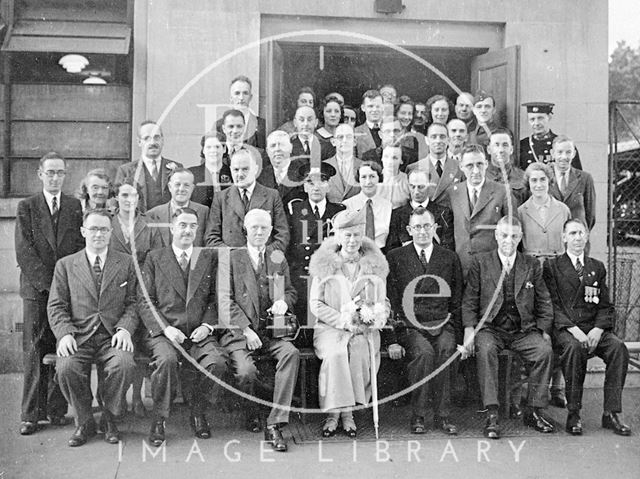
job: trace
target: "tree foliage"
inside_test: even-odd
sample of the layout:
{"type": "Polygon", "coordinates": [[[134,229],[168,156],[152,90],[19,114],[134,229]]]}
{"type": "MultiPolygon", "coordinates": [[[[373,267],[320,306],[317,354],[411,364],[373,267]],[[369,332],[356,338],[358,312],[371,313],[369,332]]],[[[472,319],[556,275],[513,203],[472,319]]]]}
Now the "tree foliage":
{"type": "Polygon", "coordinates": [[[616,48],[611,55],[609,66],[609,100],[640,100],[640,45],[636,48],[627,45],[625,41],[619,41],[616,48]]]}

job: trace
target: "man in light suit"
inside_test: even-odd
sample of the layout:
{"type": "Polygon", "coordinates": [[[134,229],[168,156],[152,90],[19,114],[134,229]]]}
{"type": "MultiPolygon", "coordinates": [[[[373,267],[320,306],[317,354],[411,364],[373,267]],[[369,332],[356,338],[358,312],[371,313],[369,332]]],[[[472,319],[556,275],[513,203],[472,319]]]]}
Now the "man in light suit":
{"type": "Polygon", "coordinates": [[[365,153],[380,146],[381,144],[381,138],[379,134],[382,119],[383,107],[383,98],[378,90],[368,90],[363,94],[362,99],[361,109],[365,114],[366,122],[355,128],[355,133],[357,156],[361,158],[365,153]]]}
{"type": "Polygon", "coordinates": [[[548,388],[552,365],[551,331],[553,319],[553,309],[538,259],[517,252],[517,247],[522,237],[522,226],[516,217],[505,216],[499,220],[495,230],[495,236],[498,248],[475,256],[472,261],[462,302],[462,319],[464,327],[464,346],[463,359],[470,355],[476,355],[482,400],[488,413],[483,435],[491,439],[498,439],[501,435],[498,416],[498,354],[505,349],[510,349],[520,355],[530,366],[527,410],[523,416],[524,424],[544,433],[554,432],[555,428],[542,414],[548,403],[548,388]]]}
{"type": "Polygon", "coordinates": [[[583,429],[580,413],[588,358],[595,355],[603,359],[606,364],[602,427],[610,429],[616,434],[626,436],[631,435],[631,429],[621,420],[622,392],[625,382],[628,365],[629,353],[624,343],[613,332],[615,313],[614,305],[610,302],[606,271],[603,263],[584,254],[589,235],[586,224],[581,219],[573,218],[564,223],[563,240],[566,244],[566,254],[547,260],[544,266],[544,277],[550,292],[554,311],[554,340],[560,352],[565,377],[568,415],[565,430],[573,435],[582,435],[583,429]]]}
{"type": "Polygon", "coordinates": [[[198,229],[195,236],[194,242],[194,246],[199,247],[204,245],[204,233],[207,223],[210,208],[190,200],[194,189],[194,177],[192,172],[188,169],[179,167],[175,169],[170,173],[168,185],[171,196],[171,200],[164,204],[159,205],[151,209],[147,212],[148,224],[152,227],[159,228],[163,248],[172,244],[172,235],[170,229],[171,220],[175,211],[182,208],[190,208],[197,212],[198,220],[198,229]]]}
{"type": "Polygon", "coordinates": [[[211,437],[211,431],[205,413],[211,399],[216,399],[217,390],[215,382],[195,369],[187,360],[192,358],[209,374],[219,378],[225,373],[227,357],[225,351],[218,345],[216,298],[216,279],[217,257],[214,250],[192,246],[199,225],[196,211],[189,208],[175,210],[171,224],[172,242],[170,246],[149,252],[143,270],[143,281],[139,284],[138,311],[147,331],[145,343],[153,359],[154,368],[151,378],[154,415],[148,441],[155,446],[161,446],[165,439],[165,420],[169,417],[171,405],[175,396],[178,378],[178,364],[181,354],[185,356],[180,377],[183,381],[185,396],[190,407],[190,424],[197,438],[206,439],[211,437]]]}
{"type": "Polygon", "coordinates": [[[56,371],[61,390],[76,412],[76,429],[67,444],[72,447],[81,446],[97,432],[91,405],[93,399],[89,374],[91,363],[95,361],[104,373],[100,393],[104,405],[99,427],[104,433],[104,440],[111,444],[117,444],[121,438],[114,419],[126,411],[125,394],[131,382],[135,366],[132,337],[138,324],[136,312],[136,271],[131,256],[108,249],[111,230],[111,216],[105,208],[85,211],[81,232],[86,241],[86,248],[57,262],[48,303],[49,322],[58,342],[56,371]]]}
{"type": "Polygon", "coordinates": [[[461,168],[467,179],[465,183],[457,183],[448,189],[449,198],[454,218],[454,231],[456,251],[461,261],[465,277],[471,263],[472,255],[482,252],[494,250],[496,246],[495,237],[493,230],[499,219],[512,211],[514,215],[518,209],[514,199],[503,185],[499,185],[485,178],[485,173],[488,165],[483,148],[478,145],[468,145],[463,152],[461,168]]]}
{"type": "Polygon", "coordinates": [[[555,184],[551,185],[549,191],[552,196],[566,204],[570,209],[572,218],[579,218],[585,223],[590,231],[595,223],[595,204],[596,198],[593,178],[589,173],[570,166],[576,154],[574,142],[568,136],[560,135],[553,139],[551,155],[553,159],[553,166],[556,179],[555,184]]]}
{"type": "MultiPolygon", "coordinates": [[[[392,308],[397,314],[398,322],[391,331],[383,331],[390,359],[399,359],[406,354],[409,361],[407,367],[410,383],[415,384],[428,376],[455,354],[457,343],[462,344],[462,329],[460,307],[463,283],[461,265],[455,252],[440,247],[432,242],[437,225],[431,213],[424,208],[419,207],[412,212],[406,229],[413,240],[410,244],[394,250],[387,256],[390,270],[388,288],[392,308]],[[404,298],[409,290],[411,300],[408,305],[404,298]]],[[[450,419],[450,369],[446,369],[411,393],[412,416],[410,427],[411,433],[420,434],[426,432],[425,415],[429,415],[435,427],[450,435],[457,435],[457,429],[450,419]],[[433,400],[429,405],[430,394],[434,395],[433,400]]]]}
{"type": "Polygon", "coordinates": [[[147,120],[140,125],[138,136],[138,144],[141,149],[140,159],[121,165],[116,172],[115,184],[120,184],[130,181],[136,186],[139,194],[138,208],[142,213],[158,205],[170,201],[171,197],[168,187],[169,172],[178,167],[183,167],[180,163],[170,160],[162,156],[162,150],[164,143],[163,133],[159,125],[152,121],[147,120]]]}
{"type": "MultiPolygon", "coordinates": [[[[221,339],[221,344],[227,349],[231,363],[231,367],[239,388],[247,394],[253,395],[258,378],[254,355],[267,354],[276,360],[275,382],[272,407],[266,422],[265,441],[269,442],[275,451],[284,452],[289,449],[280,429],[289,419],[289,412],[281,407],[290,407],[299,367],[299,352],[291,342],[272,337],[263,319],[270,314],[274,316],[274,326],[279,317],[293,310],[297,297],[296,291],[291,284],[288,265],[283,253],[266,244],[271,232],[271,218],[269,213],[260,209],[253,209],[248,212],[244,219],[247,241],[247,247],[232,250],[230,260],[230,285],[220,285],[222,316],[230,318],[228,328],[221,339]]],[[[247,428],[254,432],[259,432],[262,425],[256,414],[256,407],[249,400],[247,428]]]]}
{"type": "Polygon", "coordinates": [[[450,207],[447,191],[451,186],[462,181],[463,175],[458,163],[452,158],[448,156],[449,137],[446,125],[439,123],[433,123],[427,128],[426,140],[429,147],[429,155],[408,167],[407,172],[418,170],[426,171],[434,185],[430,189],[429,196],[431,201],[439,205],[446,207],[450,207]]]}
{"type": "Polygon", "coordinates": [[[327,193],[327,201],[334,203],[342,203],[343,201],[356,195],[360,192],[360,186],[356,180],[356,173],[362,161],[354,156],[354,130],[349,124],[341,124],[336,127],[335,133],[331,141],[336,150],[336,155],[324,161],[336,169],[336,174],[329,179],[329,187],[327,193]]]}
{"type": "Polygon", "coordinates": [[[65,160],[55,152],[49,152],[41,158],[37,174],[43,186],[42,192],[20,201],[17,207],[15,230],[16,259],[20,270],[20,294],[23,304],[23,331],[24,381],[22,398],[20,434],[29,435],[37,431],[38,421],[49,419],[51,425],[65,425],[68,421],[64,416],[67,410],[67,403],[58,386],[48,373],[48,367],[41,364],[45,354],[55,352],[55,338],[48,324],[46,306],[56,261],[83,248],[84,241],[80,233],[82,222],[81,202],[61,192],[66,172],[65,160]]]}
{"type": "Polygon", "coordinates": [[[269,212],[273,219],[273,229],[270,241],[278,249],[285,252],[288,245],[290,235],[282,201],[277,191],[266,187],[256,182],[259,160],[247,150],[241,149],[234,154],[231,159],[231,169],[234,185],[215,196],[211,207],[205,239],[207,246],[220,246],[237,247],[246,245],[246,238],[243,232],[244,215],[251,209],[259,208],[269,212]]]}

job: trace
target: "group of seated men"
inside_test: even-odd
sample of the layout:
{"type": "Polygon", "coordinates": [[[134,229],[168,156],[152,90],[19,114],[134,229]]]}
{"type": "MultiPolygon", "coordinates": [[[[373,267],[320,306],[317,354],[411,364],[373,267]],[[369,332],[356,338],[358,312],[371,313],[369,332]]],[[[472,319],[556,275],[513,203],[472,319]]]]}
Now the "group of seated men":
{"type": "MultiPolygon", "coordinates": [[[[555,426],[544,417],[555,347],[566,379],[567,432],[582,434],[580,411],[587,359],[595,353],[607,363],[602,426],[624,436],[631,433],[619,415],[629,352],[613,332],[614,309],[609,299],[604,264],[586,254],[589,232],[595,222],[591,176],[578,174],[575,144],[549,130],[552,104],[534,103],[526,105],[533,134],[520,142],[520,165],[541,161],[557,169],[556,157],[567,150],[573,165],[567,171],[570,186],[558,192],[558,200],[566,203],[573,215],[560,232],[566,252],[543,263],[517,251],[524,231],[514,212],[529,194],[520,168],[513,163],[513,137],[509,130],[496,125],[494,99],[485,92],[459,94],[449,122],[403,126],[394,112],[395,92],[370,90],[363,94],[364,123],[354,128],[341,105],[339,124],[319,135],[313,94],[295,111],[292,134],[280,129],[265,135],[264,122],[250,111],[251,81],[241,76],[230,82],[231,100],[235,105],[217,122],[221,163],[187,168],[162,156],[164,138],[160,125],[145,121],[138,130],[141,159],[120,166],[114,182],[118,203],[126,193],[133,197],[150,237],[142,265],[135,245],[143,228],[136,223],[124,236],[132,251],[127,254],[115,250],[112,236],[117,222],[108,208],[113,185],[104,171],[94,170],[84,179],[82,202],[61,193],[67,163],[55,152],[42,157],[38,173],[44,191],[19,203],[16,226],[16,248],[24,310],[25,381],[20,434],[33,435],[42,419],[54,425],[66,424],[67,402],[76,410],[76,428],[68,445],[80,446],[96,433],[88,375],[92,361],[100,364],[102,414],[99,426],[107,443],[119,442],[116,420],[126,410],[125,394],[135,374],[134,349],[147,350],[152,359],[153,418],[148,441],[159,447],[165,440],[165,425],[180,377],[184,382],[192,429],[200,439],[212,436],[205,411],[215,399],[228,367],[247,404],[247,428],[263,432],[276,451],[288,450],[280,427],[287,423],[299,364],[299,351],[291,342],[269,335],[264,318],[295,312],[303,324],[313,325],[306,302],[309,258],[330,233],[330,219],[343,208],[366,209],[366,234],[386,253],[390,268],[387,289],[395,316],[383,336],[391,359],[404,358],[411,388],[411,433],[425,433],[427,419],[449,434],[458,433],[450,412],[451,375],[440,372],[431,381],[424,378],[449,364],[458,350],[462,359],[475,355],[482,400],[487,413],[484,435],[499,439],[497,353],[506,348],[519,353],[527,364],[530,379],[523,422],[541,432],[553,432],[555,426]],[[272,406],[264,427],[252,399],[259,379],[254,356],[267,353],[277,361],[272,406]],[[50,384],[41,362],[45,353],[57,351],[56,380],[50,384]],[[582,184],[570,184],[579,175],[582,184]]],[[[339,93],[327,100],[340,104],[339,93]]]]}

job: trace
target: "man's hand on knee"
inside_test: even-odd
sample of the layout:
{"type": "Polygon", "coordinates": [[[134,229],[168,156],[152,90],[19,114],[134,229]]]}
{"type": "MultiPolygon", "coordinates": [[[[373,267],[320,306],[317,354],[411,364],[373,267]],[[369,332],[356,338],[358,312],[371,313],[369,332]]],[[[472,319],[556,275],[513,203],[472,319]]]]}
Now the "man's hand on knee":
{"type": "Polygon", "coordinates": [[[134,348],[130,333],[125,329],[121,328],[116,332],[112,338],[111,345],[114,348],[129,352],[133,352],[134,348]]]}
{"type": "Polygon", "coordinates": [[[67,357],[73,355],[77,350],[77,344],[73,335],[69,334],[62,337],[58,344],[57,351],[57,355],[61,357],[67,357]]]}

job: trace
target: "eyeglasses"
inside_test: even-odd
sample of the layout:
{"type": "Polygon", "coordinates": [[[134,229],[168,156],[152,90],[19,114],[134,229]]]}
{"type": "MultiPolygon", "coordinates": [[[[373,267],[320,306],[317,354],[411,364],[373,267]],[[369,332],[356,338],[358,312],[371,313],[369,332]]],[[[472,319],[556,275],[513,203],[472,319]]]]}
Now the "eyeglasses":
{"type": "Polygon", "coordinates": [[[431,224],[426,223],[428,224],[416,225],[412,225],[410,226],[412,230],[417,231],[428,231],[435,225],[431,224]]]}
{"type": "Polygon", "coordinates": [[[108,227],[90,227],[86,228],[86,226],[84,229],[93,235],[97,234],[98,233],[105,234],[110,233],[112,229],[108,227]]]}
{"type": "Polygon", "coordinates": [[[181,222],[176,225],[178,229],[183,230],[189,229],[190,230],[195,230],[198,228],[198,224],[196,223],[185,223],[181,222]]]}
{"type": "Polygon", "coordinates": [[[53,178],[54,176],[63,177],[67,174],[65,170],[47,170],[41,172],[48,178],[53,178]]]}
{"type": "Polygon", "coordinates": [[[162,135],[155,135],[153,136],[147,136],[141,137],[141,140],[144,142],[148,142],[152,140],[156,142],[158,142],[163,139],[162,135]]]}

